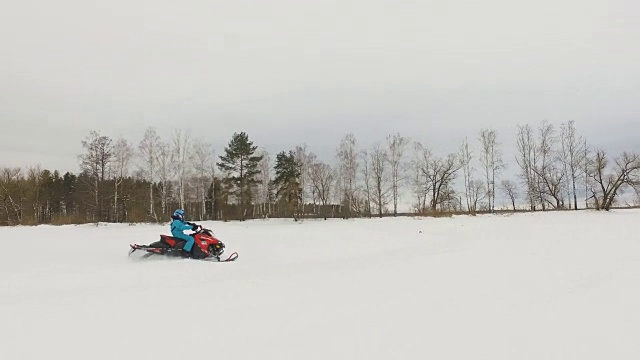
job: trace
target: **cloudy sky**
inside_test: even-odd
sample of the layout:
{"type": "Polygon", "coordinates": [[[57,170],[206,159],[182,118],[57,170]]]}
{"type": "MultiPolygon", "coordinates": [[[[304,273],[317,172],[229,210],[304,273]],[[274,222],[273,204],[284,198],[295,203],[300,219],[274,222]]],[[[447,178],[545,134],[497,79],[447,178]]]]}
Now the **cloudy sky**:
{"type": "Polygon", "coordinates": [[[203,1],[120,0],[98,1],[76,0],[41,1],[23,0],[4,3],[0,18],[0,166],[24,166],[39,163],[44,167],[76,172],[82,139],[92,130],[138,143],[146,127],[155,126],[166,140],[177,127],[191,131],[192,137],[214,143],[219,153],[235,131],[247,131],[255,144],[275,153],[306,141],[310,149],[329,162],[342,135],[352,131],[364,147],[383,139],[387,134],[398,132],[425,143],[439,153],[454,151],[465,137],[476,139],[480,128],[496,128],[508,154],[512,152],[516,125],[546,120],[558,124],[572,119],[591,143],[614,152],[640,149],[640,4],[635,0],[484,0],[362,0],[257,0],[203,1]]]}

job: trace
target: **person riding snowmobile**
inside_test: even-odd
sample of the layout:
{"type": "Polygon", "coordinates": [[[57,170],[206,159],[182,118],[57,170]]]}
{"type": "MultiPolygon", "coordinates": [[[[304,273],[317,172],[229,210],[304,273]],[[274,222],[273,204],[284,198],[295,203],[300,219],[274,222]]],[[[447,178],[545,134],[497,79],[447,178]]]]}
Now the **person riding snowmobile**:
{"type": "Polygon", "coordinates": [[[172,216],[171,229],[171,233],[173,237],[181,239],[186,241],[186,242],[183,248],[183,256],[190,257],[191,255],[192,248],[195,242],[194,236],[190,235],[184,233],[185,230],[189,230],[196,231],[201,226],[196,224],[184,221],[185,212],[181,208],[174,211],[172,216]]]}

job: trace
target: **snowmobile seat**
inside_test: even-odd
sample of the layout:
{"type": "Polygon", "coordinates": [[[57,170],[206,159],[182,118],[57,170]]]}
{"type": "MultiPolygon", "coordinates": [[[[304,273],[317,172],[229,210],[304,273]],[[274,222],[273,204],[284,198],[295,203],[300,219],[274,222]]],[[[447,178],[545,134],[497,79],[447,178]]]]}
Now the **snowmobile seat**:
{"type": "Polygon", "coordinates": [[[161,235],[161,242],[170,246],[173,248],[183,248],[186,243],[186,241],[182,239],[177,238],[166,235],[161,235]]]}

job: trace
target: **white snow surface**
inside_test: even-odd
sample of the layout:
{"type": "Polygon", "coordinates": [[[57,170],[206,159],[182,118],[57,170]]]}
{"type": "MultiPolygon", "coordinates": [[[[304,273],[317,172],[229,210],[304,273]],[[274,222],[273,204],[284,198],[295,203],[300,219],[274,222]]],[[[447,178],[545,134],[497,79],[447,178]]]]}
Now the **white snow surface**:
{"type": "Polygon", "coordinates": [[[0,254],[0,359],[484,359],[640,359],[640,236],[638,230],[640,210],[604,212],[586,211],[443,218],[402,218],[335,220],[307,220],[301,223],[278,219],[237,222],[203,222],[227,244],[227,252],[237,251],[241,257],[234,263],[211,263],[187,259],[133,260],[127,256],[130,242],[149,244],[168,231],[168,226],[142,224],[131,226],[123,224],[0,228],[3,250],[0,254]]]}

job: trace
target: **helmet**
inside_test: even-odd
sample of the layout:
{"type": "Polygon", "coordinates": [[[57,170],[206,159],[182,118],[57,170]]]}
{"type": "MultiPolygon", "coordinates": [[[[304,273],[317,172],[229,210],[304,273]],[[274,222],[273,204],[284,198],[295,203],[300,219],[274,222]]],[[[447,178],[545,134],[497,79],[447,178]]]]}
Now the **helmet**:
{"type": "Polygon", "coordinates": [[[176,209],[178,210],[175,210],[172,216],[172,218],[182,220],[180,221],[184,221],[184,217],[185,213],[184,210],[180,209],[176,209]]]}

